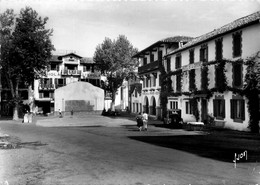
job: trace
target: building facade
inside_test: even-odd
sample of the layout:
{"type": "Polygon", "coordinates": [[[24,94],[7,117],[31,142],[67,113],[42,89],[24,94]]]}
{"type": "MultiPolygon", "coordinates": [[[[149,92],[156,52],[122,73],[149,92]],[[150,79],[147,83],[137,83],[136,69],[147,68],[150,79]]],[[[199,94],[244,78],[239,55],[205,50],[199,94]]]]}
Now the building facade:
{"type": "Polygon", "coordinates": [[[104,80],[99,71],[95,70],[95,64],[91,58],[84,58],[74,53],[71,53],[63,55],[53,55],[50,61],[46,71],[46,76],[39,79],[35,79],[34,84],[34,101],[35,105],[34,105],[36,113],[41,113],[45,114],[54,112],[54,91],[59,88],[71,83],[80,81],[84,82],[88,82],[97,87],[101,87],[104,80]]]}
{"type": "Polygon", "coordinates": [[[191,37],[181,36],[175,36],[177,37],[172,37],[161,40],[155,43],[143,50],[137,53],[134,57],[139,58],[140,62],[140,66],[138,69],[138,74],[142,81],[142,93],[141,98],[142,110],[150,115],[158,118],[161,117],[160,94],[161,88],[160,79],[163,57],[172,51],[177,49],[192,39],[191,37]]]}
{"type": "Polygon", "coordinates": [[[184,122],[191,121],[201,121],[207,123],[209,114],[214,117],[217,125],[222,127],[239,130],[248,130],[249,117],[248,102],[247,98],[238,92],[245,87],[245,78],[247,71],[247,66],[245,62],[247,58],[259,55],[260,47],[260,11],[248,16],[238,19],[211,32],[203,35],[192,40],[179,49],[173,51],[166,56],[164,61],[164,65],[168,70],[167,75],[171,78],[172,92],[169,92],[167,108],[170,109],[174,108],[181,109],[181,114],[184,122]]]}

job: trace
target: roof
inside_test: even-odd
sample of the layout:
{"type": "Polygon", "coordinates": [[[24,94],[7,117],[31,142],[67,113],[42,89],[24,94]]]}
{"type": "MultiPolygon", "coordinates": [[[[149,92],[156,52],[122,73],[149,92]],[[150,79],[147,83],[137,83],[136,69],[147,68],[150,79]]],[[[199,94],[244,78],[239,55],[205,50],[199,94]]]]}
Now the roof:
{"type": "Polygon", "coordinates": [[[94,64],[95,63],[93,59],[94,58],[84,57],[80,60],[81,65],[82,64],[94,64]]]}
{"type": "Polygon", "coordinates": [[[175,43],[184,42],[188,42],[193,39],[192,37],[184,36],[175,36],[173,37],[169,37],[158,41],[154,43],[148,47],[139,52],[133,56],[132,56],[133,58],[138,57],[138,56],[143,54],[148,51],[157,46],[159,46],[162,44],[170,43],[168,44],[175,43]]]}
{"type": "MultiPolygon", "coordinates": [[[[80,57],[82,56],[77,55],[74,53],[68,53],[70,54],[60,55],[52,55],[51,59],[49,60],[52,62],[62,62],[62,59],[63,57],[72,56],[72,55],[82,60],[84,59],[84,62],[86,58],[80,57]]],[[[91,60],[93,64],[94,63],[92,58],[87,58],[87,61],[89,61],[85,63],[92,63],[90,62],[91,60]]]]}
{"type": "Polygon", "coordinates": [[[67,53],[69,54],[61,55],[59,56],[62,57],[72,56],[72,55],[76,57],[81,59],[82,57],[74,53],[67,53]]]}
{"type": "Polygon", "coordinates": [[[186,44],[184,46],[169,53],[167,56],[184,50],[195,46],[207,41],[218,37],[233,31],[256,23],[259,23],[260,19],[260,11],[254,13],[236,20],[219,28],[214,30],[210,32],[195,38],[186,44]]]}

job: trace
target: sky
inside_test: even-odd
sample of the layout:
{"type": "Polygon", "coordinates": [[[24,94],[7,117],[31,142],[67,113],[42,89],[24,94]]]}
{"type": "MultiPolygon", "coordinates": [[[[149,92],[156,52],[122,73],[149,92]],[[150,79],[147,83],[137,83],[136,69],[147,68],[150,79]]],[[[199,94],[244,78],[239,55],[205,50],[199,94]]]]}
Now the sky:
{"type": "Polygon", "coordinates": [[[22,7],[30,6],[37,11],[40,16],[49,18],[46,28],[52,28],[54,32],[51,38],[53,44],[57,52],[72,51],[83,57],[93,57],[97,46],[103,42],[105,38],[115,39],[120,35],[125,35],[132,44],[135,47],[140,51],[151,45],[161,39],[178,35],[196,37],[202,35],[242,17],[260,10],[260,0],[172,0],[158,0],[154,1],[138,0],[133,1],[127,0],[116,1],[116,0],[97,1],[83,0],[0,0],[0,13],[2,13],[8,8],[13,9],[18,15],[22,7]]]}

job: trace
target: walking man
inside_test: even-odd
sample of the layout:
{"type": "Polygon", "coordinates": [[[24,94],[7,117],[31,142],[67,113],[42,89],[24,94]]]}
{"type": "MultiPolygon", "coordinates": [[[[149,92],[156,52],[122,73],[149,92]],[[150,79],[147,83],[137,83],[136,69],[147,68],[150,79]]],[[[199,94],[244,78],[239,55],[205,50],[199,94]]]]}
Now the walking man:
{"type": "Polygon", "coordinates": [[[148,123],[148,114],[145,112],[144,111],[142,116],[143,118],[143,127],[144,131],[147,131],[148,123]]]}

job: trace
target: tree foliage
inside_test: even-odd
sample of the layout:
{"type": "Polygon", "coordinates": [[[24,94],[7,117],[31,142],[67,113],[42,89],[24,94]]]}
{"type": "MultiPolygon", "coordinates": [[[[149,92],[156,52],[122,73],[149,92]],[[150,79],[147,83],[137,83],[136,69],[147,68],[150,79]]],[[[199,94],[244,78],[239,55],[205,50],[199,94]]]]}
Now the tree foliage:
{"type": "Polygon", "coordinates": [[[138,65],[138,60],[131,57],[136,54],[137,50],[124,35],[120,35],[117,39],[112,41],[110,38],[105,38],[102,44],[99,44],[96,49],[94,56],[94,60],[102,74],[106,76],[107,80],[107,86],[106,90],[112,93],[112,100],[114,103],[115,94],[117,90],[122,84],[124,80],[130,77],[134,74],[134,71],[138,65]]]}
{"type": "Polygon", "coordinates": [[[48,60],[51,56],[51,52],[54,48],[51,42],[51,38],[53,30],[47,29],[45,28],[48,18],[46,17],[44,18],[40,17],[36,11],[29,7],[24,8],[26,9],[21,9],[20,14],[16,16],[13,11],[8,9],[4,13],[0,15],[0,20],[2,25],[1,34],[1,65],[4,78],[8,81],[8,86],[11,90],[12,100],[15,106],[14,113],[14,119],[18,119],[17,112],[18,104],[20,101],[18,90],[19,85],[22,84],[28,85],[32,83],[34,79],[43,74],[44,70],[47,65],[48,60]]]}

